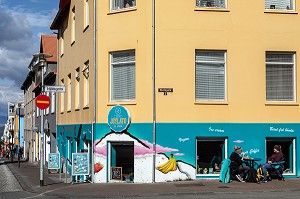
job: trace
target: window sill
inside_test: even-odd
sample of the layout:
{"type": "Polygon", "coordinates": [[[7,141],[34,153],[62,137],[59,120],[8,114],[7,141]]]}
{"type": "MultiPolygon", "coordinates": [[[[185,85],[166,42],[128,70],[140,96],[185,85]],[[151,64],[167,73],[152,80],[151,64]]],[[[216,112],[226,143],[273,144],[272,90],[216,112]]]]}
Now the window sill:
{"type": "Polygon", "coordinates": [[[291,11],[286,10],[265,10],[264,13],[273,14],[297,14],[299,13],[293,10],[291,11]]]}
{"type": "Polygon", "coordinates": [[[85,109],[89,109],[89,105],[86,105],[82,108],[85,109]]]}
{"type": "Polygon", "coordinates": [[[71,111],[72,110],[67,110],[67,113],[70,113],[71,111]]]}
{"type": "Polygon", "coordinates": [[[64,111],[61,111],[60,114],[64,114],[64,111]]]}
{"type": "Polygon", "coordinates": [[[195,11],[207,11],[222,12],[229,12],[231,11],[226,8],[216,8],[212,7],[202,8],[197,7],[196,9],[195,7],[195,11]]]}
{"type": "Polygon", "coordinates": [[[138,104],[134,101],[125,101],[121,102],[110,102],[106,105],[109,106],[124,105],[134,105],[138,104]]]}
{"type": "Polygon", "coordinates": [[[74,41],[72,41],[71,45],[72,47],[75,43],[75,39],[74,41]]]}
{"type": "Polygon", "coordinates": [[[123,9],[110,11],[107,15],[115,14],[120,13],[128,12],[135,11],[138,9],[136,8],[125,8],[123,9]]]}
{"type": "Polygon", "coordinates": [[[221,102],[217,101],[197,101],[193,103],[196,105],[228,105],[228,102],[224,101],[219,101],[221,102]]]}
{"type": "Polygon", "coordinates": [[[79,111],[81,109],[78,107],[74,109],[76,110],[74,111],[79,111]]]}
{"type": "Polygon", "coordinates": [[[266,102],[265,105],[268,106],[299,106],[299,104],[294,102],[266,102]]]}
{"type": "Polygon", "coordinates": [[[59,56],[61,57],[65,56],[64,55],[64,53],[59,56]]]}

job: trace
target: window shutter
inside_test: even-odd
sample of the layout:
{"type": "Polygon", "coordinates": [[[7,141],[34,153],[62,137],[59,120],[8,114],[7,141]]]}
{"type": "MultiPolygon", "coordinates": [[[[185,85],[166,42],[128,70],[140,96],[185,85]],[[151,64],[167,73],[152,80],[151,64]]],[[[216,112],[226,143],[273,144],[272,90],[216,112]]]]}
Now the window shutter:
{"type": "Polygon", "coordinates": [[[218,101],[221,100],[225,100],[225,56],[224,58],[225,52],[219,51],[197,51],[196,54],[196,100],[214,100],[218,101]]]}
{"type": "Polygon", "coordinates": [[[285,54],[267,53],[266,60],[266,100],[269,101],[294,101],[294,55],[292,54],[285,54]]]}
{"type": "Polygon", "coordinates": [[[126,51],[128,52],[123,52],[113,53],[112,58],[112,100],[118,101],[127,100],[135,100],[135,52],[133,51],[126,51]]]}
{"type": "Polygon", "coordinates": [[[293,10],[294,8],[293,4],[293,0],[265,0],[265,9],[271,9],[288,10],[293,10]]]}

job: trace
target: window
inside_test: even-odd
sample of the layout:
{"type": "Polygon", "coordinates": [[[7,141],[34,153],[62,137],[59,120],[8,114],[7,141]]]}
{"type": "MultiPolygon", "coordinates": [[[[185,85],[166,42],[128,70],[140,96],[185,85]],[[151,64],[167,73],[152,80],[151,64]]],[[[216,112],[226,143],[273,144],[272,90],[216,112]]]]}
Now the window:
{"type": "Polygon", "coordinates": [[[275,145],[280,145],[283,153],[284,155],[284,162],[285,160],[284,166],[284,170],[283,174],[286,175],[294,175],[296,170],[296,153],[295,155],[296,150],[295,139],[293,138],[286,138],[282,137],[280,138],[276,137],[278,138],[266,138],[266,157],[270,157],[273,153],[274,144],[275,145]]]}
{"type": "Polygon", "coordinates": [[[60,56],[63,56],[64,54],[64,33],[62,30],[60,41],[60,56]]]}
{"type": "Polygon", "coordinates": [[[111,100],[114,101],[131,101],[135,100],[135,52],[136,51],[132,50],[131,51],[127,51],[117,52],[111,53],[111,100]]]}
{"type": "Polygon", "coordinates": [[[225,83],[226,75],[225,77],[226,72],[225,51],[212,51],[196,50],[196,78],[195,76],[196,84],[196,101],[222,101],[226,100],[225,87],[226,87],[225,83]]]}
{"type": "MultiPolygon", "coordinates": [[[[64,112],[64,102],[65,104],[64,99],[64,92],[61,92],[60,95],[60,109],[61,113],[64,112]]],[[[64,83],[64,79],[61,80],[61,85],[64,86],[65,84],[64,83]]]]}
{"type": "Polygon", "coordinates": [[[207,8],[226,8],[226,0],[196,0],[196,7],[207,8]]]}
{"type": "MultiPolygon", "coordinates": [[[[45,114],[48,115],[50,110],[50,107],[49,107],[45,110],[45,114]]],[[[48,93],[47,91],[46,94],[49,98],[50,94],[49,91],[48,93]]]]}
{"type": "Polygon", "coordinates": [[[68,77],[67,93],[67,111],[71,111],[72,94],[71,92],[72,88],[71,79],[71,74],[69,74],[68,77]]]}
{"type": "Polygon", "coordinates": [[[84,19],[84,23],[85,29],[88,25],[89,27],[89,0],[83,0],[85,1],[84,8],[84,17],[85,15],[84,19]]]}
{"type": "Polygon", "coordinates": [[[111,10],[117,10],[130,8],[134,8],[136,5],[136,0],[111,0],[111,10]]]}
{"type": "Polygon", "coordinates": [[[283,53],[267,52],[266,55],[266,101],[286,101],[295,102],[295,87],[294,83],[295,79],[294,74],[294,53],[283,53]]]}
{"type": "Polygon", "coordinates": [[[202,174],[206,175],[211,174],[218,174],[220,171],[221,163],[223,159],[227,158],[227,138],[211,137],[197,137],[196,153],[197,159],[196,157],[197,163],[197,174],[202,174]]]}
{"type": "Polygon", "coordinates": [[[71,43],[73,44],[75,41],[75,5],[72,10],[72,17],[71,32],[71,43]]]}
{"type": "Polygon", "coordinates": [[[82,71],[84,78],[84,84],[83,88],[84,90],[83,95],[84,93],[83,98],[84,107],[88,107],[89,103],[89,61],[88,61],[84,63],[86,64],[85,65],[82,71]]]}
{"type": "Polygon", "coordinates": [[[79,109],[80,105],[79,102],[80,104],[80,99],[79,101],[80,95],[80,68],[77,68],[75,72],[76,76],[75,85],[75,108],[78,109],[79,109]]]}
{"type": "Polygon", "coordinates": [[[52,92],[51,95],[51,113],[54,113],[55,111],[55,92],[52,92]]]}
{"type": "Polygon", "coordinates": [[[294,10],[294,0],[265,0],[265,9],[269,9],[282,10],[294,10]]]}

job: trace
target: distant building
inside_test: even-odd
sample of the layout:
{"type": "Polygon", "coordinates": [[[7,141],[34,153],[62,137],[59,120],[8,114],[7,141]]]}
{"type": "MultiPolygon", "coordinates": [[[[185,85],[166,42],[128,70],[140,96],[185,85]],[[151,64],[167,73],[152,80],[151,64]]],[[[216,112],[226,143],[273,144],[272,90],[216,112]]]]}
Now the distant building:
{"type": "Polygon", "coordinates": [[[56,92],[45,92],[44,94],[48,96],[51,102],[49,107],[43,111],[36,107],[35,100],[37,96],[41,94],[41,87],[42,71],[44,74],[44,85],[50,86],[52,85],[56,85],[57,63],[57,41],[56,36],[42,35],[41,37],[39,53],[47,53],[52,55],[52,57],[46,59],[46,65],[43,71],[39,66],[39,59],[34,57],[32,58],[31,62],[28,67],[29,69],[28,75],[22,85],[21,89],[24,90],[25,114],[25,137],[26,143],[28,150],[24,151],[29,155],[28,159],[32,162],[40,160],[40,152],[39,133],[41,129],[40,124],[41,113],[44,114],[44,134],[45,132],[44,141],[44,153],[45,162],[49,161],[48,160],[48,154],[51,153],[57,152],[56,139],[56,92]]]}

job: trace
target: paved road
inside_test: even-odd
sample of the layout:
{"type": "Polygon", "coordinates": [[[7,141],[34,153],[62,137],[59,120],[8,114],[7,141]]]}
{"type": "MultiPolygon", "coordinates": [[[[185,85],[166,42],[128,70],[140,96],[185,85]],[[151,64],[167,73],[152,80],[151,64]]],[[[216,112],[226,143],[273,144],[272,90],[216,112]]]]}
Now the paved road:
{"type": "Polygon", "coordinates": [[[63,198],[67,199],[76,198],[106,198],[139,199],[211,199],[209,198],[217,199],[221,198],[236,199],[244,199],[249,198],[253,199],[260,198],[272,199],[276,198],[293,199],[299,198],[300,194],[300,179],[288,179],[285,181],[279,181],[275,180],[265,184],[245,183],[234,182],[227,184],[220,183],[216,180],[209,180],[178,182],[162,183],[146,184],[132,183],[116,184],[112,183],[104,184],[93,183],[93,184],[84,183],[71,185],[51,180],[57,174],[49,174],[45,173],[45,186],[39,187],[39,165],[22,162],[21,167],[15,163],[4,165],[0,161],[0,199],[44,199],[63,198]]]}
{"type": "Polygon", "coordinates": [[[7,166],[8,165],[2,164],[0,164],[0,174],[1,178],[0,183],[0,193],[7,192],[12,192],[21,191],[23,190],[19,183],[13,174],[7,166]]]}

